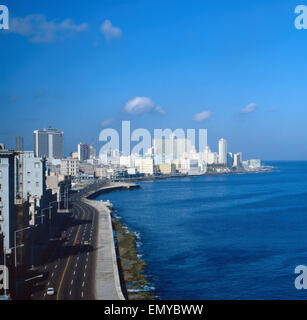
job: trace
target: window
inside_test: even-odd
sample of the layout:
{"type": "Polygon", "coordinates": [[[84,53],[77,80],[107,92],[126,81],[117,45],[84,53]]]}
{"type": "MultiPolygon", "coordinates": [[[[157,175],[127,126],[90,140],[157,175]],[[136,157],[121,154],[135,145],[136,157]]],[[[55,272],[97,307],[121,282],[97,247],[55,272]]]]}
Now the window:
{"type": "Polygon", "coordinates": [[[2,171],[0,169],[0,178],[2,178],[2,171]]]}
{"type": "Polygon", "coordinates": [[[0,184],[0,190],[2,190],[2,184],[0,184]]]}
{"type": "Polygon", "coordinates": [[[36,162],[34,166],[36,168],[40,168],[40,163],[38,162],[36,162]]]}
{"type": "Polygon", "coordinates": [[[36,182],[36,187],[39,187],[39,182],[36,182]]]}
{"type": "Polygon", "coordinates": [[[2,197],[0,197],[0,202],[2,202],[2,197]]]}

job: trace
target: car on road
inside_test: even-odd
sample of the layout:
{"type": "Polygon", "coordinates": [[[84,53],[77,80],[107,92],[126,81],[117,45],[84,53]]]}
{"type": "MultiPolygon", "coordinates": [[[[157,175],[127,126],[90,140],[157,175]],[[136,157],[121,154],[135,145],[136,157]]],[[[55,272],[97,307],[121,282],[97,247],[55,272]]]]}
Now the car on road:
{"type": "Polygon", "coordinates": [[[89,246],[89,242],[88,241],[84,241],[84,245],[87,246],[89,246]]]}
{"type": "Polygon", "coordinates": [[[56,293],[55,292],[54,288],[48,288],[47,290],[47,294],[48,296],[52,296],[56,293]]]}
{"type": "Polygon", "coordinates": [[[80,245],[80,240],[76,240],[75,243],[75,245],[80,245]]]}

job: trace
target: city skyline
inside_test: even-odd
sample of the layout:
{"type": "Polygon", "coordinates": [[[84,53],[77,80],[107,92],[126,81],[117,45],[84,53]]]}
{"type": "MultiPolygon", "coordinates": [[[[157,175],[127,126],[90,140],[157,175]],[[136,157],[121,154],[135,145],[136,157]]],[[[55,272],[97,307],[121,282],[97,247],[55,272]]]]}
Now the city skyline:
{"type": "Polygon", "coordinates": [[[100,131],[106,127],[118,129],[122,120],[131,120],[132,127],[152,130],[156,128],[208,128],[210,135],[208,141],[210,146],[222,136],[232,143],[231,149],[240,150],[250,158],[258,157],[267,160],[307,160],[307,151],[299,147],[306,142],[306,130],[304,120],[306,116],[304,81],[304,59],[306,31],[294,27],[296,1],[290,1],[286,4],[271,0],[254,2],[239,1],[236,5],[221,1],[219,5],[197,1],[190,3],[180,1],[173,5],[160,1],[141,3],[130,1],[116,3],[109,1],[92,1],[90,5],[71,10],[72,0],[60,5],[59,0],[49,4],[30,1],[3,1],[10,9],[11,31],[0,34],[0,40],[5,49],[0,52],[2,75],[0,82],[0,98],[3,117],[7,120],[1,125],[0,140],[13,149],[16,135],[25,137],[25,149],[32,149],[31,132],[36,128],[51,126],[61,128],[66,134],[65,150],[71,150],[81,141],[88,143],[95,139],[95,147],[99,150],[98,138],[100,131]],[[219,22],[221,12],[229,24],[228,28],[219,22]],[[45,22],[54,29],[43,28],[45,22]],[[10,125],[14,121],[18,130],[10,125]],[[28,32],[21,32],[26,25],[28,32]]]}

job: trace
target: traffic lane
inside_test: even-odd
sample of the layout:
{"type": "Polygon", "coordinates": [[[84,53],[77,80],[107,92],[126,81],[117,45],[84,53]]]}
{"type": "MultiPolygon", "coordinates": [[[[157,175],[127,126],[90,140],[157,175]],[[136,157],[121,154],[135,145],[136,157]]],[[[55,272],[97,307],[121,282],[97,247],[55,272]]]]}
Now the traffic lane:
{"type": "Polygon", "coordinates": [[[96,258],[94,249],[96,241],[96,231],[95,226],[97,226],[97,217],[98,213],[95,209],[81,202],[81,206],[87,213],[89,223],[85,225],[83,232],[82,239],[81,238],[83,245],[86,240],[89,245],[84,245],[87,250],[82,250],[80,254],[81,262],[80,267],[82,271],[82,264],[84,272],[80,272],[78,275],[79,279],[77,279],[81,285],[81,295],[79,291],[79,296],[82,299],[91,300],[95,300],[95,266],[96,258]]]}
{"type": "Polygon", "coordinates": [[[55,290],[55,295],[53,296],[47,296],[46,293],[44,299],[49,300],[55,300],[56,298],[57,293],[61,280],[61,276],[63,273],[65,269],[67,262],[67,261],[70,257],[72,253],[72,249],[74,245],[74,240],[78,227],[78,223],[74,223],[80,221],[81,214],[82,214],[78,207],[73,207],[73,216],[72,225],[68,228],[66,233],[65,236],[65,241],[64,245],[60,247],[60,250],[58,254],[58,262],[61,262],[60,267],[56,273],[52,272],[56,275],[52,282],[48,282],[46,290],[47,292],[48,287],[56,289],[55,290]]]}
{"type": "MultiPolygon", "coordinates": [[[[68,299],[72,292],[70,291],[71,282],[71,280],[69,284],[69,272],[71,272],[72,268],[72,264],[74,261],[74,257],[77,253],[77,247],[74,246],[70,247],[70,254],[66,262],[65,268],[64,269],[62,273],[60,283],[57,292],[56,300],[64,300],[68,299]]],[[[86,215],[76,203],[74,203],[74,207],[79,211],[81,210],[81,214],[82,216],[78,223],[77,231],[76,229],[75,231],[76,233],[74,237],[73,244],[75,244],[78,239],[81,229],[83,225],[83,219],[84,221],[86,215]]]]}
{"type": "Polygon", "coordinates": [[[87,253],[87,258],[85,258],[89,260],[86,261],[88,266],[86,276],[86,281],[87,285],[85,287],[83,292],[84,294],[84,298],[89,300],[94,299],[92,300],[96,299],[95,293],[96,291],[96,283],[95,279],[96,269],[96,262],[97,254],[96,250],[98,234],[98,212],[96,209],[84,204],[92,214],[93,217],[92,222],[90,226],[88,226],[89,232],[88,237],[89,235],[89,242],[91,249],[90,253],[87,253]]]}
{"type": "MultiPolygon", "coordinates": [[[[68,259],[68,255],[69,253],[67,249],[68,246],[72,246],[73,244],[74,229],[77,229],[74,225],[66,227],[68,228],[63,235],[66,241],[65,243],[63,242],[58,246],[54,247],[52,255],[49,260],[52,261],[43,266],[40,270],[49,274],[49,276],[45,280],[43,284],[43,290],[37,294],[35,294],[31,299],[43,299],[52,300],[55,298],[46,294],[48,287],[52,287],[56,290],[57,287],[60,280],[60,277],[65,267],[66,260],[68,259]]],[[[74,219],[78,219],[81,213],[78,208],[74,208],[72,218],[74,219]]]]}
{"type": "Polygon", "coordinates": [[[95,213],[87,207],[83,206],[83,203],[78,203],[79,208],[84,214],[84,222],[81,226],[78,238],[80,245],[75,248],[77,254],[72,257],[71,266],[71,272],[67,276],[65,280],[65,287],[63,295],[66,299],[76,300],[81,299],[89,299],[87,300],[95,299],[91,289],[91,285],[88,287],[89,280],[93,274],[91,266],[92,264],[92,247],[89,245],[84,245],[85,240],[86,241],[90,242],[92,238],[92,225],[95,217],[95,213]]]}

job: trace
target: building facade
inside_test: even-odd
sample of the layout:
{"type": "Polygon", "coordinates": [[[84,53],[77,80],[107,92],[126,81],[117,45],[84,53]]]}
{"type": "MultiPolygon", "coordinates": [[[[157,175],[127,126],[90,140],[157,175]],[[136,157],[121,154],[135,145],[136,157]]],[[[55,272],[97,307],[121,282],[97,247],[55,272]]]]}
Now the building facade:
{"type": "Polygon", "coordinates": [[[42,130],[34,130],[34,151],[36,157],[45,157],[49,159],[64,159],[64,133],[58,129],[54,129],[50,127],[42,130]]]}
{"type": "Polygon", "coordinates": [[[151,158],[139,158],[135,159],[135,165],[139,172],[146,175],[153,175],[155,171],[154,168],[154,160],[151,158]]]}
{"type": "Polygon", "coordinates": [[[90,151],[90,146],[84,143],[80,142],[78,145],[78,157],[79,161],[85,161],[89,159],[90,159],[90,155],[91,149],[90,151]]]}
{"type": "Polygon", "coordinates": [[[176,174],[176,165],[173,163],[167,163],[165,164],[160,164],[158,167],[159,170],[161,174],[170,175],[176,174]]]}
{"type": "Polygon", "coordinates": [[[239,153],[234,154],[233,163],[233,167],[242,167],[242,154],[241,152],[239,153]]]}
{"type": "Polygon", "coordinates": [[[63,159],[61,162],[61,175],[68,176],[77,176],[77,175],[79,171],[79,160],[71,158],[66,158],[68,159],[63,159]]]}
{"type": "Polygon", "coordinates": [[[3,238],[3,245],[6,250],[14,246],[14,232],[16,229],[15,201],[16,180],[15,179],[15,152],[11,151],[0,150],[0,233],[3,238]]]}
{"type": "Polygon", "coordinates": [[[227,141],[223,138],[219,140],[219,160],[219,164],[226,166],[227,164],[227,141]]]}

